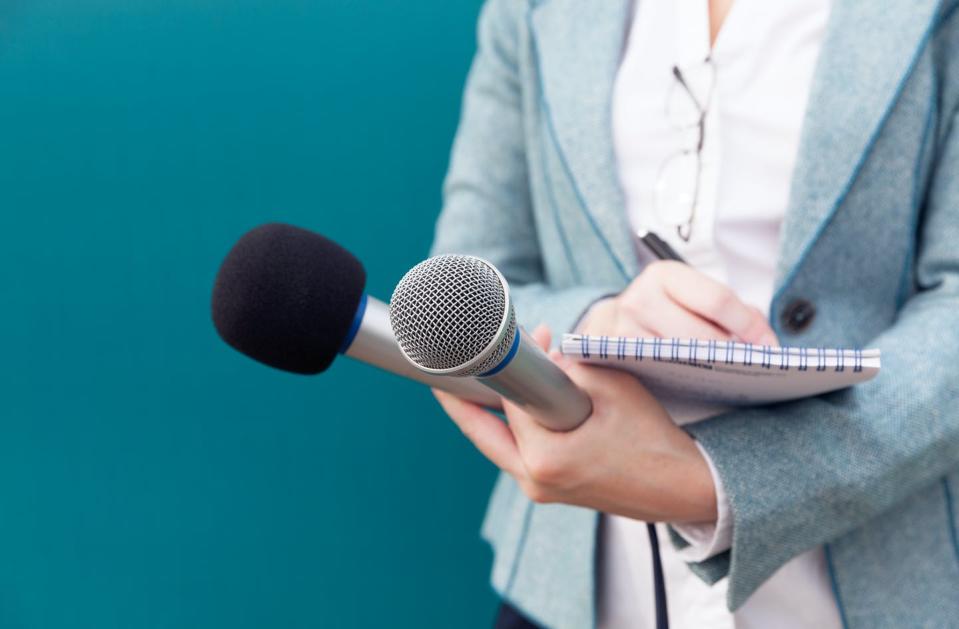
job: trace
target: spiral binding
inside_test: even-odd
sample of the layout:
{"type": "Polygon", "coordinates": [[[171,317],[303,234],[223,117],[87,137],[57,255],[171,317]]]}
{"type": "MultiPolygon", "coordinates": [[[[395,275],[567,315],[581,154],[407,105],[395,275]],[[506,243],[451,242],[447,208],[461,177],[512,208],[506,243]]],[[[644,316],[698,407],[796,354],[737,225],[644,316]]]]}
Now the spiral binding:
{"type": "Polygon", "coordinates": [[[769,369],[808,371],[812,369],[820,372],[830,370],[841,372],[850,369],[854,372],[862,372],[866,360],[879,357],[879,350],[846,349],[795,347],[777,347],[725,341],[671,338],[641,338],[566,334],[562,344],[562,350],[564,354],[604,360],[624,360],[682,363],[693,365],[736,365],[769,369]]]}

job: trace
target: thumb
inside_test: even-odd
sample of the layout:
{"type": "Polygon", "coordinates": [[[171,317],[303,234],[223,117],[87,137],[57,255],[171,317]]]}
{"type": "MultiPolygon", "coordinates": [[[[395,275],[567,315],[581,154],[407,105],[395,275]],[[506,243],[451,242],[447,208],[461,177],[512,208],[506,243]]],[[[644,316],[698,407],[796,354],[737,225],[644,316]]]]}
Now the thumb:
{"type": "Polygon", "coordinates": [[[531,336],[538,346],[545,351],[548,351],[551,341],[551,330],[544,324],[540,324],[532,331],[531,336]]]}

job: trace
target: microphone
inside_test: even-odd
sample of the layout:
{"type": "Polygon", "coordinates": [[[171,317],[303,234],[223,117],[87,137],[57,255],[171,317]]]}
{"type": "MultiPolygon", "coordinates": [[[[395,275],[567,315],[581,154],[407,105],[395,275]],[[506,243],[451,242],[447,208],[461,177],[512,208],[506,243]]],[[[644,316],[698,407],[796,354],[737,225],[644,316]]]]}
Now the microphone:
{"type": "Polygon", "coordinates": [[[436,377],[477,377],[478,381],[536,415],[545,427],[559,431],[571,430],[581,424],[592,412],[591,401],[517,324],[506,280],[491,263],[476,257],[459,255],[441,255],[425,260],[408,271],[398,284],[391,298],[389,311],[392,328],[403,355],[420,370],[436,377]]]}
{"type": "Polygon", "coordinates": [[[267,224],[249,231],[231,249],[219,269],[212,292],[212,315],[214,326],[223,340],[236,350],[262,363],[281,370],[308,375],[324,372],[340,353],[386,370],[484,405],[498,408],[501,402],[497,396],[473,379],[450,379],[431,375],[416,369],[404,358],[392,333],[386,304],[364,293],[366,274],[360,261],[340,245],[316,233],[285,224],[267,224]]]}

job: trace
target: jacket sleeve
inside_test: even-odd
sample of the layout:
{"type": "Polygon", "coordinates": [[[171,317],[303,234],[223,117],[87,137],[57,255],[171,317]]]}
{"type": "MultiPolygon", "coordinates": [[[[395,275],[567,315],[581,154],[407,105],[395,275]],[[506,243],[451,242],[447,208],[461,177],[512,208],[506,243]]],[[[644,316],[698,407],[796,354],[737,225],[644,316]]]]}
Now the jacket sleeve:
{"type": "Polygon", "coordinates": [[[933,174],[916,242],[915,279],[917,290],[904,304],[894,324],[868,344],[882,350],[883,369],[874,380],[846,390],[785,404],[736,411],[687,427],[715,462],[730,500],[733,514],[733,540],[730,552],[693,567],[710,581],[729,571],[729,606],[735,610],[769,576],[792,557],[837,538],[863,524],[959,467],[959,331],[955,325],[959,306],[959,249],[954,242],[959,226],[959,140],[955,129],[946,136],[933,174]]]}
{"type": "Polygon", "coordinates": [[[521,0],[488,0],[482,9],[478,31],[478,48],[467,81],[460,121],[444,186],[444,205],[437,224],[432,254],[451,253],[476,255],[492,262],[507,278],[520,323],[530,327],[545,322],[556,336],[571,330],[579,316],[598,297],[618,292],[621,287],[587,285],[559,288],[552,286],[545,276],[532,208],[526,149],[521,87],[517,59],[524,4],[521,0]]]}

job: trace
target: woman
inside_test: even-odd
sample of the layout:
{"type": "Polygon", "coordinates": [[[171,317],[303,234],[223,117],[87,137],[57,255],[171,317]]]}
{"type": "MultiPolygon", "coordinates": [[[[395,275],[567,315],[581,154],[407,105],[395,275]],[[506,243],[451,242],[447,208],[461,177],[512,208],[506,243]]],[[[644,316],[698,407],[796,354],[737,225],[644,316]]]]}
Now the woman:
{"type": "Polygon", "coordinates": [[[863,627],[952,626],[959,617],[959,431],[959,335],[954,328],[959,301],[959,133],[954,127],[959,98],[959,26],[954,1],[891,0],[882,6],[851,0],[735,0],[507,0],[488,0],[480,19],[478,52],[468,82],[433,251],[477,254],[495,263],[509,280],[517,314],[529,329],[540,322],[557,335],[575,329],[610,335],[720,338],[789,345],[881,348],[882,374],[870,383],[825,396],[700,419],[663,406],[628,375],[563,364],[594,401],[594,414],[580,429],[553,434],[507,403],[508,424],[461,400],[437,393],[446,411],[478,448],[502,470],[482,529],[495,551],[492,583],[504,600],[500,626],[655,627],[651,554],[642,521],[658,522],[669,615],[673,627],[863,627]],[[690,263],[642,264],[633,248],[635,230],[654,230],[690,263]],[[702,419],[679,429],[675,421],[702,419]]]}

